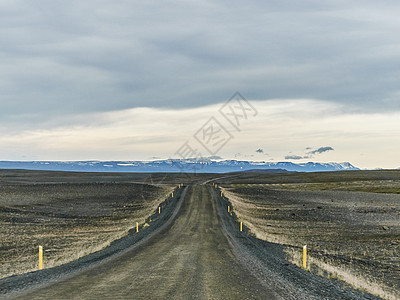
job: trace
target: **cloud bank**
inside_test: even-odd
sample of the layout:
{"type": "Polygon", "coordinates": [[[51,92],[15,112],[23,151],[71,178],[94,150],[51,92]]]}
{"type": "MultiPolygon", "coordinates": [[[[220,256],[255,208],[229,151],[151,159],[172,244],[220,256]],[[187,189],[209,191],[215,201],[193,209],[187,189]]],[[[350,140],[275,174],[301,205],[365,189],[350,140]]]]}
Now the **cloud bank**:
{"type": "MultiPolygon", "coordinates": [[[[218,119],[234,137],[215,155],[227,159],[268,160],[274,157],[274,161],[288,160],[325,162],[334,161],[349,161],[360,168],[374,168],[378,167],[397,168],[400,163],[397,155],[400,144],[397,133],[400,126],[400,112],[382,113],[360,113],[348,112],[346,107],[328,102],[302,99],[284,100],[259,101],[256,106],[258,113],[257,117],[248,121],[239,132],[218,114],[218,110],[222,104],[210,105],[197,108],[182,109],[178,111],[171,109],[139,108],[103,113],[83,114],[75,117],[74,125],[69,125],[61,120],[59,125],[48,128],[42,127],[19,130],[9,133],[8,127],[0,127],[0,157],[6,160],[149,160],[156,156],[162,158],[173,157],[179,147],[186,141],[193,138],[193,134],[212,116],[218,119]],[[254,149],[262,149],[265,154],[255,153],[254,149]],[[310,154],[314,157],[306,159],[310,154]]],[[[199,143],[192,145],[205,155],[209,156],[199,143]]]]}
{"type": "Polygon", "coordinates": [[[240,90],[251,100],[301,98],[329,100],[338,103],[349,103],[367,110],[399,108],[400,91],[398,83],[400,64],[400,42],[396,34],[400,29],[400,1],[335,1],[246,1],[175,1],[161,2],[152,0],[146,1],[61,1],[41,0],[37,1],[7,0],[0,3],[0,92],[0,119],[3,124],[35,123],[51,117],[81,113],[102,112],[140,107],[175,108],[190,108],[213,104],[227,99],[234,90],[240,90]]]}

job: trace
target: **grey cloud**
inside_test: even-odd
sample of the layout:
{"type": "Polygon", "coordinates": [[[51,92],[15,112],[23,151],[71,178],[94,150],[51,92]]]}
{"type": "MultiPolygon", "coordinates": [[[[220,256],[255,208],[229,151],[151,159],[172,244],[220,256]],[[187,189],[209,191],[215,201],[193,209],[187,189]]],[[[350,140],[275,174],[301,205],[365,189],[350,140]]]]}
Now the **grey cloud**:
{"type": "Polygon", "coordinates": [[[24,114],[24,122],[39,122],[44,119],[79,112],[107,111],[141,106],[160,107],[194,107],[226,100],[237,89],[249,99],[284,98],[315,98],[359,105],[366,109],[379,108],[399,108],[400,101],[386,101],[399,93],[397,78],[400,67],[399,51],[400,43],[393,33],[400,29],[398,14],[400,3],[394,0],[381,3],[374,1],[303,1],[295,3],[287,0],[262,2],[250,0],[245,6],[239,1],[192,2],[172,1],[162,6],[158,1],[83,1],[56,2],[48,0],[29,2],[16,0],[2,4],[0,12],[0,70],[0,115],[2,122],[21,120],[24,114]]]}
{"type": "MultiPolygon", "coordinates": [[[[308,152],[304,155],[294,155],[290,154],[286,156],[285,155],[285,159],[297,160],[304,159],[308,159],[312,158],[316,155],[321,154],[325,152],[331,151],[335,150],[332,147],[328,146],[324,147],[321,147],[319,148],[308,152]]],[[[307,147],[306,150],[310,150],[313,148],[307,147]]]]}
{"type": "Polygon", "coordinates": [[[285,156],[285,159],[290,160],[301,160],[299,159],[308,158],[306,157],[296,155],[289,155],[285,156]]]}
{"type": "Polygon", "coordinates": [[[321,147],[315,150],[309,152],[309,154],[313,155],[316,154],[320,154],[328,151],[332,151],[335,150],[331,147],[327,146],[328,147],[321,147]]]}

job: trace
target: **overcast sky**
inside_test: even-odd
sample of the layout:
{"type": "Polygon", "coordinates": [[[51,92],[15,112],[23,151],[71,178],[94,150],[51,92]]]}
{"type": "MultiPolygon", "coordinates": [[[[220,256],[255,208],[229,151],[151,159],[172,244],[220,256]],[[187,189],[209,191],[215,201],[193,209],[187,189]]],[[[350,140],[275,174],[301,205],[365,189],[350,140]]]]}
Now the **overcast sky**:
{"type": "Polygon", "coordinates": [[[400,110],[400,5],[399,1],[340,0],[276,1],[93,1],[33,1],[1,0],[0,6],[0,160],[15,159],[21,160],[40,159],[58,160],[71,159],[147,159],[172,156],[181,143],[190,138],[197,129],[193,124],[200,126],[236,91],[240,91],[259,111],[257,117],[248,121],[249,134],[242,138],[238,135],[218,153],[225,158],[244,157],[267,160],[293,160],[349,161],[364,167],[400,167],[400,162],[396,157],[400,127],[396,112],[400,110]],[[321,133],[321,125],[305,128],[299,124],[310,124],[305,115],[293,115],[293,106],[297,107],[297,113],[310,112],[315,120],[333,126],[321,133]],[[280,118],[291,118],[297,128],[275,123],[265,117],[277,114],[276,108],[280,109],[280,118]],[[91,146],[81,142],[89,136],[97,141],[91,146]],[[333,150],[308,154],[322,147],[329,147],[333,150]],[[110,135],[119,137],[110,147],[110,135]],[[264,128],[274,128],[275,133],[266,134],[264,128]],[[280,143],[275,135],[285,138],[285,143],[280,143]],[[115,118],[130,116],[119,123],[115,118]],[[169,118],[153,120],[162,116],[169,118]]]}

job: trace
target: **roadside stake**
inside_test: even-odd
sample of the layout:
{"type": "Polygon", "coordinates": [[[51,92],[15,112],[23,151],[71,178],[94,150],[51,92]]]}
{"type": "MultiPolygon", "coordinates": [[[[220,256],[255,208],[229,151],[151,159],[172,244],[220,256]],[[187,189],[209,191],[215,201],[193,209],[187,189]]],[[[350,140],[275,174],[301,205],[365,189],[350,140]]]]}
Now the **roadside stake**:
{"type": "Polygon", "coordinates": [[[222,190],[221,192],[221,198],[223,195],[222,190]]]}
{"type": "Polygon", "coordinates": [[[159,214],[161,213],[161,207],[158,208],[159,214]]]}
{"type": "Polygon", "coordinates": [[[173,193],[172,191],[172,196],[171,196],[173,199],[174,195],[173,197],[173,193]]]}
{"type": "Polygon", "coordinates": [[[227,211],[228,209],[228,214],[230,211],[230,206],[228,206],[227,211]]]}
{"type": "Polygon", "coordinates": [[[42,270],[43,268],[43,247],[41,246],[39,246],[39,270],[42,270]]]}
{"type": "Polygon", "coordinates": [[[305,244],[303,247],[303,269],[306,269],[307,267],[307,247],[305,244]]]}
{"type": "Polygon", "coordinates": [[[240,232],[242,232],[243,228],[243,224],[244,223],[240,222],[240,232]]]}
{"type": "Polygon", "coordinates": [[[140,223],[136,222],[136,232],[139,232],[139,224],[140,223]]]}

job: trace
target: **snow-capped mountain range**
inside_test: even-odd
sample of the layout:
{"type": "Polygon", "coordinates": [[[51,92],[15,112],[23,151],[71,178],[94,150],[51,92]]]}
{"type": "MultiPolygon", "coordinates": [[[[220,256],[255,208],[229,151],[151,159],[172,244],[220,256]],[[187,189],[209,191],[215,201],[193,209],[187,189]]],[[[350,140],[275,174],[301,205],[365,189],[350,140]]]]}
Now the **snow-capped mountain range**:
{"type": "Polygon", "coordinates": [[[260,162],[229,160],[215,160],[204,158],[200,160],[192,159],[171,159],[148,161],[51,161],[0,161],[0,169],[17,169],[40,170],[70,171],[93,172],[166,172],[207,173],[220,173],[255,170],[275,170],[305,172],[334,171],[353,170],[360,170],[349,162],[337,163],[316,163],[312,162],[304,163],[280,162],[260,162]]]}

